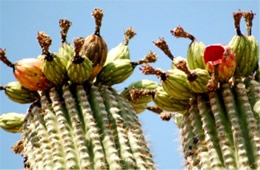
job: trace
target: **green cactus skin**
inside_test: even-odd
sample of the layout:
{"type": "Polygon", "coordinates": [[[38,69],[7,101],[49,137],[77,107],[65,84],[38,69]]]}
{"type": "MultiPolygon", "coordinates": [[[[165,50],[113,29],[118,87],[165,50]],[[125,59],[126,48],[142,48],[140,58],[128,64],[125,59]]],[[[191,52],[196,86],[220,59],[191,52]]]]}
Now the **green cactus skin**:
{"type": "Polygon", "coordinates": [[[91,85],[86,86],[80,85],[63,85],[63,88],[52,88],[48,91],[40,93],[40,101],[34,103],[30,106],[23,125],[23,133],[22,137],[24,149],[22,153],[27,159],[25,163],[31,169],[125,169],[156,169],[151,154],[146,142],[139,122],[135,112],[128,102],[114,90],[106,86],[97,86],[91,85]]]}
{"type": "Polygon", "coordinates": [[[220,88],[216,91],[212,91],[207,94],[199,94],[190,101],[188,110],[184,113],[181,128],[182,144],[186,162],[186,169],[259,169],[260,147],[260,137],[258,118],[253,110],[255,103],[259,102],[259,83],[251,78],[246,78],[243,84],[241,79],[235,79],[235,85],[231,86],[229,83],[221,84],[220,88]],[[186,157],[192,147],[195,154],[190,154],[190,158],[186,157]],[[192,139],[196,139],[196,145],[192,144],[192,139]]]}
{"type": "Polygon", "coordinates": [[[260,110],[257,108],[260,108],[259,106],[260,96],[260,83],[256,81],[251,78],[246,78],[245,81],[244,80],[247,89],[247,93],[250,104],[253,111],[257,120],[258,127],[260,130],[260,110]]]}
{"type": "Polygon", "coordinates": [[[241,125],[240,118],[239,114],[237,114],[238,112],[237,105],[235,101],[235,97],[229,84],[228,85],[227,83],[222,85],[222,96],[224,101],[224,105],[229,121],[230,121],[233,134],[233,136],[235,151],[237,162],[237,168],[240,169],[250,169],[249,166],[249,160],[247,156],[248,151],[246,145],[245,140],[243,136],[243,133],[241,129],[243,129],[241,125]]]}
{"type": "Polygon", "coordinates": [[[214,116],[215,121],[216,125],[216,128],[219,140],[220,143],[219,143],[223,157],[224,162],[225,166],[226,167],[231,170],[232,168],[233,170],[237,169],[237,167],[234,155],[234,151],[232,133],[230,123],[227,118],[225,114],[224,110],[221,104],[220,97],[219,97],[217,92],[210,92],[209,95],[209,99],[211,107],[211,110],[214,116]]]}
{"type": "Polygon", "coordinates": [[[199,169],[209,169],[211,168],[210,165],[211,162],[208,156],[208,152],[207,147],[205,142],[205,138],[204,131],[202,128],[202,124],[201,119],[195,98],[194,97],[191,101],[189,111],[188,109],[189,115],[189,119],[191,122],[192,130],[194,134],[196,134],[193,139],[193,143],[196,144],[197,142],[197,149],[198,159],[200,159],[199,166],[196,168],[199,169]]]}
{"type": "Polygon", "coordinates": [[[224,168],[222,154],[221,155],[221,150],[219,144],[219,140],[217,137],[217,133],[215,127],[216,126],[214,120],[212,113],[206,99],[203,98],[206,96],[201,96],[201,95],[197,97],[198,107],[201,118],[202,124],[202,128],[204,129],[205,137],[205,142],[207,143],[207,147],[211,162],[211,168],[214,169],[222,169],[224,168]]]}
{"type": "Polygon", "coordinates": [[[259,158],[260,160],[260,133],[255,116],[251,108],[247,94],[247,92],[245,86],[242,82],[241,79],[236,79],[236,83],[235,91],[236,93],[238,106],[239,110],[238,110],[241,116],[241,121],[243,121],[244,126],[242,130],[246,131],[245,135],[247,135],[248,139],[246,142],[248,142],[248,146],[251,151],[249,155],[249,162],[251,159],[251,166],[252,168],[259,167],[260,163],[259,158]]]}
{"type": "Polygon", "coordinates": [[[132,106],[128,104],[128,102],[120,95],[118,95],[114,90],[113,93],[115,97],[116,95],[116,99],[119,104],[119,109],[123,111],[122,116],[126,123],[126,126],[128,130],[127,132],[129,140],[129,143],[136,162],[137,168],[138,169],[155,169],[155,165],[153,161],[153,159],[146,141],[143,135],[143,132],[141,128],[141,124],[139,122],[138,118],[133,110],[132,106]]]}
{"type": "Polygon", "coordinates": [[[89,122],[85,124],[86,138],[91,141],[90,142],[91,148],[93,148],[93,154],[92,152],[94,165],[93,164],[94,169],[105,169],[107,165],[106,162],[102,144],[100,140],[100,137],[99,130],[94,117],[93,114],[92,109],[91,111],[90,105],[87,99],[87,95],[82,85],[79,85],[77,89],[77,96],[78,98],[81,111],[84,118],[84,122],[89,122]]]}
{"type": "MultiPolygon", "coordinates": [[[[190,123],[188,122],[192,121],[189,119],[190,113],[191,112],[185,112],[183,118],[182,122],[183,121],[181,129],[181,134],[184,157],[186,161],[186,165],[187,167],[191,167],[191,166],[196,169],[200,169],[199,162],[198,154],[197,153],[197,149],[198,149],[195,143],[194,144],[194,139],[195,135],[193,131],[192,132],[192,127],[190,123]]],[[[191,169],[193,168],[189,168],[187,169],[191,169]]]]}
{"type": "Polygon", "coordinates": [[[109,120],[112,124],[114,131],[115,136],[117,136],[117,138],[115,138],[116,142],[116,145],[119,150],[119,153],[122,160],[121,160],[123,165],[124,165],[123,169],[131,169],[135,168],[136,164],[134,160],[133,155],[131,152],[129,143],[126,133],[127,135],[127,131],[125,127],[124,126],[124,121],[122,117],[120,115],[120,110],[118,109],[118,105],[119,105],[112,93],[108,88],[104,87],[100,89],[101,94],[104,100],[104,103],[106,107],[106,110],[108,110],[108,116],[109,120]]]}

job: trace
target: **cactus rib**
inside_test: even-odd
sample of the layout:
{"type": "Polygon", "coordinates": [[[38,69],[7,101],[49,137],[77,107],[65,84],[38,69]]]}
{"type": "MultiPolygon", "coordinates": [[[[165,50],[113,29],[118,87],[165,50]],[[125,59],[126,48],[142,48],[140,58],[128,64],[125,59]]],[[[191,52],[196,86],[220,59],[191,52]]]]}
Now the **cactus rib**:
{"type": "Polygon", "coordinates": [[[193,98],[191,102],[189,110],[188,109],[189,114],[189,118],[191,122],[192,130],[195,135],[193,141],[195,145],[197,140],[197,145],[198,151],[197,149],[198,159],[200,160],[198,169],[200,169],[205,170],[210,169],[210,160],[208,156],[208,152],[207,147],[205,142],[205,138],[204,131],[202,128],[202,124],[201,119],[195,98],[193,98]]]}
{"type": "Polygon", "coordinates": [[[206,142],[210,158],[211,164],[211,168],[215,169],[216,168],[223,168],[223,160],[220,147],[218,144],[219,144],[219,141],[216,134],[214,118],[211,116],[212,114],[208,105],[202,95],[199,95],[197,98],[199,112],[201,117],[202,124],[202,128],[204,129],[205,138],[205,142],[206,142]]]}

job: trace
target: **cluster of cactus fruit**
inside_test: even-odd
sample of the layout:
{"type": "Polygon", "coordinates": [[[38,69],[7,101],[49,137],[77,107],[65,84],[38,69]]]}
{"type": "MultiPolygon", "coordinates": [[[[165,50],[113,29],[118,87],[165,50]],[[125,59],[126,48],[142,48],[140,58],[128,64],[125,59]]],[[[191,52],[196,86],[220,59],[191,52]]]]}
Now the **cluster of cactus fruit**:
{"type": "Polygon", "coordinates": [[[61,31],[61,45],[57,54],[49,51],[52,40],[45,32],[38,32],[37,38],[43,52],[36,59],[30,58],[13,63],[8,60],[4,49],[0,49],[0,60],[13,69],[16,81],[0,87],[12,101],[23,104],[32,102],[26,114],[9,113],[0,115],[0,127],[9,132],[16,133],[22,133],[22,138],[13,148],[16,153],[21,153],[25,159],[25,167],[29,169],[149,169],[155,169],[155,165],[138,120],[137,114],[147,110],[158,113],[163,120],[169,120],[173,117],[181,132],[182,146],[187,169],[260,169],[260,85],[259,48],[258,43],[251,32],[254,15],[252,11],[238,11],[233,13],[235,26],[237,32],[228,45],[222,44],[214,44],[207,46],[188,33],[180,25],[170,32],[177,38],[188,38],[192,41],[187,50],[187,59],[173,56],[164,38],[160,38],[153,43],[164,52],[172,61],[171,69],[167,71],[158,68],[154,68],[148,64],[156,61],[157,57],[156,53],[150,52],[142,59],[135,62],[131,61],[128,45],[130,39],[136,35],[133,28],[126,28],[124,42],[108,51],[106,43],[100,34],[101,23],[103,15],[102,10],[95,8],[92,14],[96,22],[95,33],[85,39],[81,37],[74,40],[74,47],[68,43],[66,38],[71,22],[64,19],[59,20],[61,31]],[[130,76],[137,65],[142,65],[141,69],[144,75],[152,74],[160,79],[160,83],[145,79],[132,83],[119,94],[111,86],[123,82],[130,76]],[[243,35],[240,30],[240,19],[245,18],[248,35],[243,35]],[[149,106],[152,101],[155,106],[149,106]]]}

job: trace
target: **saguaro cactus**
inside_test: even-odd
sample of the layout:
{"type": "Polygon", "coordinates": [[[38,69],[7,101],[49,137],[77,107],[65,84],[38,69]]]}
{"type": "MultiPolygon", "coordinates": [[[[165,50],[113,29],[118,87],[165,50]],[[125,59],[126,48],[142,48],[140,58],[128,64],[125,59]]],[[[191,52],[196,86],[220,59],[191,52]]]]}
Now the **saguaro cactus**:
{"type": "Polygon", "coordinates": [[[79,85],[75,87],[64,85],[60,91],[58,88],[53,88],[48,91],[41,94],[41,99],[30,106],[27,117],[25,118],[22,138],[24,149],[22,153],[27,158],[26,165],[31,169],[40,169],[38,168],[50,169],[62,168],[69,169],[155,169],[154,163],[141,129],[141,126],[136,115],[131,106],[128,105],[127,101],[118,95],[115,90],[106,86],[87,86],[79,85]]]}

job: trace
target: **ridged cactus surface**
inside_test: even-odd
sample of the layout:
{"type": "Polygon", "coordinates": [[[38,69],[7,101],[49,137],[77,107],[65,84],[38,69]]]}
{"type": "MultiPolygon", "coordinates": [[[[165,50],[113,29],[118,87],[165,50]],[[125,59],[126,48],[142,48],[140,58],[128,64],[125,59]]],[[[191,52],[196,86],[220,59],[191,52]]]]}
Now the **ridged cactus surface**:
{"type": "Polygon", "coordinates": [[[135,112],[125,99],[118,95],[116,91],[106,86],[92,86],[84,87],[83,85],[73,86],[64,85],[62,88],[53,88],[46,92],[42,91],[40,101],[32,104],[28,110],[28,114],[24,122],[22,139],[24,148],[22,153],[27,159],[26,166],[31,169],[114,169],[156,169],[151,154],[146,142],[139,122],[135,112]]]}
{"type": "Polygon", "coordinates": [[[227,83],[222,85],[222,88],[215,92],[211,92],[207,94],[201,94],[194,97],[190,103],[189,108],[183,116],[182,120],[181,133],[183,151],[186,162],[186,169],[260,169],[260,132],[259,113],[253,110],[257,101],[252,99],[260,95],[260,90],[256,90],[260,88],[260,83],[252,79],[246,81],[246,84],[239,79],[236,85],[232,86],[227,83]]]}

